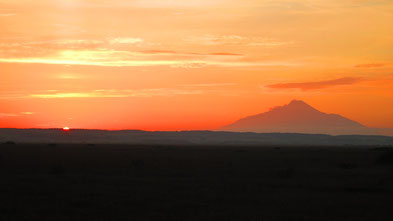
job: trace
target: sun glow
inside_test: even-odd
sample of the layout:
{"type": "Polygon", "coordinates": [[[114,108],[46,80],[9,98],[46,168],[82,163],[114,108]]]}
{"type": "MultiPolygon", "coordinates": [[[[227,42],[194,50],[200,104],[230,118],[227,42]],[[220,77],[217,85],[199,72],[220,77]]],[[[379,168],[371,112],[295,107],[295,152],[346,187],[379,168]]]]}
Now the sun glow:
{"type": "Polygon", "coordinates": [[[65,127],[61,129],[64,131],[70,131],[70,128],[69,127],[65,127]]]}

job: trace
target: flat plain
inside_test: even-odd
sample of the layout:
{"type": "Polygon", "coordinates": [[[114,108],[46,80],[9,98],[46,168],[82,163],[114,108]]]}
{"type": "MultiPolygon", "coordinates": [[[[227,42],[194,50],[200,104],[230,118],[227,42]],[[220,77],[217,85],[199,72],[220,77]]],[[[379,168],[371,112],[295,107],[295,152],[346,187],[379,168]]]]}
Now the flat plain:
{"type": "Polygon", "coordinates": [[[0,220],[176,220],[294,220],[298,221],[315,220],[390,220],[393,216],[393,148],[386,146],[243,146],[163,145],[65,144],[19,144],[11,143],[0,145],[0,220]]]}

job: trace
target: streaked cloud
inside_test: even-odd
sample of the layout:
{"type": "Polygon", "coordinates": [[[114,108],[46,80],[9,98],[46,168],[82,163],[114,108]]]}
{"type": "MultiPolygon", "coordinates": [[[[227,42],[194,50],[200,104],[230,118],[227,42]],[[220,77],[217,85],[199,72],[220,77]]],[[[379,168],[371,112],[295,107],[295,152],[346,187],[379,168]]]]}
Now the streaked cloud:
{"type": "MultiPolygon", "coordinates": [[[[83,98],[121,98],[144,97],[167,97],[181,95],[196,95],[210,93],[220,93],[226,91],[226,90],[220,88],[225,87],[234,86],[238,84],[234,83],[202,83],[200,84],[182,84],[175,87],[169,88],[155,88],[133,89],[101,89],[82,91],[70,91],[48,90],[44,90],[28,92],[22,92],[10,94],[1,94],[0,99],[60,99],[83,98]]],[[[31,115],[35,112],[27,112],[21,112],[17,114],[7,114],[3,113],[3,116],[9,116],[31,115]]]]}
{"type": "Polygon", "coordinates": [[[59,74],[54,76],[54,78],[58,79],[71,80],[82,79],[86,77],[79,74],[65,73],[63,74],[59,74]]]}
{"type": "Polygon", "coordinates": [[[150,54],[163,54],[176,55],[180,55],[199,56],[237,56],[243,56],[245,55],[236,53],[220,52],[205,53],[189,52],[182,52],[166,50],[144,50],[146,51],[141,51],[141,53],[150,54]]]}
{"type": "Polygon", "coordinates": [[[371,63],[367,64],[359,64],[354,67],[361,68],[378,68],[383,67],[388,65],[390,64],[384,63],[371,63]]]}
{"type": "MultiPolygon", "coordinates": [[[[189,0],[185,1],[173,0],[134,0],[130,1],[118,0],[113,0],[109,3],[104,0],[56,0],[56,6],[69,7],[113,7],[130,7],[153,8],[185,8],[214,7],[218,6],[229,7],[237,7],[240,3],[244,7],[267,7],[272,8],[276,7],[300,9],[306,8],[314,6],[315,7],[353,7],[370,6],[390,4],[393,3],[389,0],[348,0],[344,1],[336,0],[315,0],[311,1],[297,0],[274,0],[276,1],[268,0],[189,0]]],[[[28,3],[32,4],[33,3],[43,5],[53,5],[53,0],[42,0],[38,1],[22,0],[16,1],[1,1],[6,3],[10,2],[14,5],[19,5],[28,3]]]]}
{"type": "Polygon", "coordinates": [[[236,83],[204,83],[200,84],[184,84],[180,86],[191,87],[217,87],[234,86],[238,84],[236,83]]]}
{"type": "Polygon", "coordinates": [[[32,112],[27,112],[11,113],[4,113],[0,112],[0,118],[16,117],[27,116],[35,114],[32,112]]]}
{"type": "Polygon", "coordinates": [[[235,35],[224,35],[220,36],[216,35],[204,35],[202,36],[194,36],[186,38],[185,41],[191,43],[209,45],[229,44],[240,44],[244,42],[247,38],[241,36],[235,35]]]}
{"type": "Polygon", "coordinates": [[[29,55],[29,57],[33,57],[57,54],[61,54],[65,56],[71,54],[74,56],[81,56],[97,54],[103,55],[106,54],[110,54],[110,56],[136,56],[145,57],[151,55],[161,56],[178,55],[190,57],[203,56],[244,56],[243,54],[225,51],[201,52],[178,51],[161,49],[142,49],[145,48],[151,48],[153,44],[147,43],[141,38],[114,38],[106,40],[80,39],[64,39],[40,41],[22,41],[9,43],[1,42],[0,40],[0,57],[8,57],[23,56],[29,55]],[[146,43],[146,45],[141,46],[142,43],[146,43]]]}
{"type": "MultiPolygon", "coordinates": [[[[13,58],[0,58],[0,62],[7,63],[24,63],[51,64],[74,65],[103,66],[116,67],[129,67],[152,66],[164,66],[188,68],[197,68],[207,66],[235,67],[260,66],[258,67],[269,66],[297,66],[299,63],[283,61],[266,61],[244,62],[240,60],[227,59],[201,58],[190,57],[179,59],[170,57],[165,60],[155,57],[148,58],[139,56],[141,53],[134,52],[110,50],[65,50],[51,56],[43,57],[34,57],[26,58],[28,57],[21,58],[17,57],[13,58]]],[[[222,56],[220,53],[220,57],[233,57],[226,55],[222,56]]],[[[212,57],[218,56],[217,54],[212,57]]]]}
{"type": "Polygon", "coordinates": [[[19,114],[11,113],[0,113],[0,118],[11,117],[16,117],[21,116],[19,114]]]}
{"type": "MultiPolygon", "coordinates": [[[[211,52],[179,51],[160,49],[154,49],[140,50],[144,48],[151,46],[148,44],[141,48],[139,44],[145,43],[144,39],[140,38],[112,38],[108,40],[78,39],[63,39],[43,41],[16,42],[11,44],[5,43],[0,43],[0,48],[4,48],[0,52],[0,62],[7,63],[55,64],[64,65],[80,65],[97,66],[120,67],[162,66],[169,66],[175,68],[200,68],[208,66],[233,67],[240,67],[289,66],[297,66],[300,64],[296,61],[274,60],[248,59],[246,55],[232,51],[216,51],[212,50],[211,52]]],[[[224,36],[224,43],[241,40],[246,38],[238,36],[224,36]]],[[[278,45],[281,43],[275,42],[274,45],[278,45]]]]}
{"type": "Polygon", "coordinates": [[[15,16],[18,14],[12,13],[0,13],[0,17],[8,17],[15,16]]]}
{"type": "Polygon", "coordinates": [[[176,0],[136,0],[130,2],[129,5],[135,7],[157,8],[164,8],[191,7],[205,7],[224,4],[227,2],[224,0],[211,0],[207,1],[195,0],[180,1],[176,0]]]}
{"type": "Polygon", "coordinates": [[[230,53],[220,52],[216,53],[218,52],[214,53],[210,53],[206,55],[221,56],[243,56],[242,54],[230,53]]]}
{"type": "Polygon", "coordinates": [[[271,47],[275,47],[294,44],[294,41],[282,41],[277,39],[264,37],[249,37],[237,35],[204,35],[200,36],[194,36],[183,39],[189,43],[205,45],[235,45],[252,46],[271,47]]]}
{"type": "Polygon", "coordinates": [[[129,90],[103,89],[101,89],[85,92],[78,92],[56,93],[50,93],[32,94],[27,97],[36,98],[50,99],[63,98],[117,98],[140,97],[148,97],[163,96],[186,95],[192,95],[205,93],[201,90],[190,90],[170,88],[153,88],[151,89],[129,90]]]}
{"type": "Polygon", "coordinates": [[[269,85],[265,85],[265,87],[276,89],[292,89],[311,90],[320,89],[330,87],[342,85],[349,85],[354,84],[362,80],[361,78],[347,77],[346,78],[342,78],[330,80],[322,81],[307,82],[287,83],[273,84],[269,85]]]}
{"type": "Polygon", "coordinates": [[[35,113],[33,112],[21,112],[21,114],[26,115],[33,115],[35,113]]]}
{"type": "Polygon", "coordinates": [[[35,41],[22,43],[20,44],[31,45],[41,45],[39,46],[48,45],[58,45],[56,46],[63,45],[89,45],[102,44],[106,41],[87,39],[57,39],[59,40],[40,41],[35,41]]]}
{"type": "Polygon", "coordinates": [[[329,10],[338,9],[354,8],[363,7],[371,7],[375,6],[392,4],[392,1],[388,0],[347,0],[343,1],[337,0],[315,0],[311,1],[297,0],[285,0],[281,1],[281,0],[274,1],[266,0],[258,1],[256,0],[254,5],[260,7],[272,9],[291,10],[301,11],[314,10],[312,11],[331,9],[329,10]]]}
{"type": "Polygon", "coordinates": [[[111,38],[102,40],[94,39],[76,39],[70,38],[72,39],[66,39],[44,40],[28,41],[25,39],[21,39],[17,42],[8,43],[4,43],[0,42],[0,48],[7,48],[11,49],[15,51],[21,50],[22,51],[27,49],[28,47],[33,53],[35,49],[36,50],[41,50],[45,49],[50,52],[51,51],[70,49],[78,49],[82,50],[91,49],[89,50],[96,49],[107,49],[114,46],[119,45],[135,45],[143,43],[145,41],[141,38],[111,38]]]}
{"type": "Polygon", "coordinates": [[[179,52],[167,50],[144,50],[146,51],[141,51],[141,53],[150,54],[178,54],[179,52]]]}
{"type": "Polygon", "coordinates": [[[115,38],[110,40],[109,39],[110,44],[136,44],[144,42],[144,40],[140,38],[115,38]]]}

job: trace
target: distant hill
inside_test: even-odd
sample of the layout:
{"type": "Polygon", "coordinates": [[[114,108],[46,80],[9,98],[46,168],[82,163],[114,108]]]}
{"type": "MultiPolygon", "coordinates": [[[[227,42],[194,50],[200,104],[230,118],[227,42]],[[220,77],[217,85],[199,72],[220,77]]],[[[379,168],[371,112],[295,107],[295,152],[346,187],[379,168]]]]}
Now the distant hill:
{"type": "Polygon", "coordinates": [[[239,145],[246,145],[269,146],[275,145],[294,146],[304,145],[313,146],[337,146],[348,145],[375,146],[384,145],[393,146],[393,137],[379,136],[366,136],[356,135],[336,136],[316,134],[301,134],[279,133],[251,133],[229,132],[197,131],[163,132],[153,132],[133,130],[116,131],[94,130],[84,130],[76,129],[68,131],[63,131],[59,129],[0,129],[0,143],[11,145],[15,143],[31,143],[54,144],[60,143],[97,144],[125,144],[148,145],[216,145],[222,146],[239,145]]]}
{"type": "Polygon", "coordinates": [[[337,114],[328,114],[321,112],[302,101],[298,100],[292,100],[289,104],[274,108],[267,112],[241,119],[229,125],[223,127],[218,130],[222,131],[245,132],[272,133],[272,132],[291,133],[325,134],[338,135],[351,135],[355,134],[362,135],[367,135],[378,134],[378,130],[366,127],[359,123],[337,114]]]}

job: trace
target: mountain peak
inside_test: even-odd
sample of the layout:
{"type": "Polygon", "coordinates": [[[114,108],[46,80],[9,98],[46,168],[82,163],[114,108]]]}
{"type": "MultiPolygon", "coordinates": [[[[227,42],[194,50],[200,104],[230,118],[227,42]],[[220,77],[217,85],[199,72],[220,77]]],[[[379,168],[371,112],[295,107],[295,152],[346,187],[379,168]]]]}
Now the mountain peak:
{"type": "Polygon", "coordinates": [[[222,129],[227,131],[250,132],[268,132],[301,133],[314,133],[337,134],[370,134],[370,129],[356,122],[336,114],[327,114],[320,111],[309,105],[305,102],[301,100],[292,100],[290,103],[285,105],[274,108],[267,112],[243,118],[229,125],[223,127],[222,129]]]}
{"type": "Polygon", "coordinates": [[[294,114],[298,114],[302,112],[309,112],[311,111],[316,112],[320,112],[305,102],[301,100],[292,100],[290,103],[282,106],[279,106],[276,110],[292,112],[294,114]]]}
{"type": "Polygon", "coordinates": [[[295,107],[303,107],[315,109],[316,108],[314,108],[305,102],[301,100],[293,100],[288,104],[284,106],[295,107]]]}
{"type": "Polygon", "coordinates": [[[297,100],[295,99],[291,101],[288,105],[305,105],[309,106],[307,103],[301,100],[297,100]]]}

